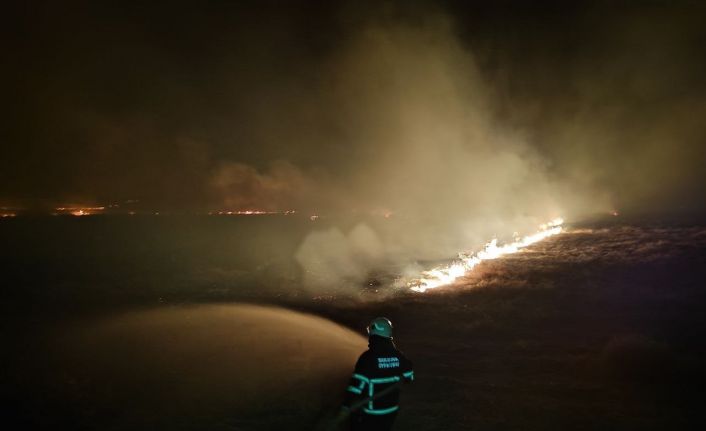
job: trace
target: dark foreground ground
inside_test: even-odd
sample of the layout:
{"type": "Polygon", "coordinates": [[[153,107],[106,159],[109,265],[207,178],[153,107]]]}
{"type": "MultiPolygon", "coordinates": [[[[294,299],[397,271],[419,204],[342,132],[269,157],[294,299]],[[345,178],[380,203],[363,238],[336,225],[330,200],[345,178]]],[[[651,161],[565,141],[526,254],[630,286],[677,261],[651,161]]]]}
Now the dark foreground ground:
{"type": "MultiPolygon", "coordinates": [[[[522,253],[482,264],[474,274],[452,286],[421,294],[401,292],[385,298],[362,299],[327,296],[272,295],[247,301],[275,304],[321,316],[360,332],[374,315],[387,315],[395,323],[397,344],[415,363],[417,382],[405,390],[397,430],[501,430],[594,429],[598,430],[701,429],[705,425],[703,404],[706,399],[706,287],[706,227],[698,223],[612,222],[573,227],[570,232],[541,243],[522,253]]],[[[62,415],[62,409],[46,404],[42,377],[27,379],[26,373],[52,362],[35,347],[38,341],[71,315],[101,315],[108,306],[95,298],[74,309],[59,292],[52,295],[55,307],[38,298],[35,287],[29,308],[20,294],[6,286],[6,321],[3,330],[5,344],[2,407],[5,420],[31,426],[53,423],[37,416],[62,415]]],[[[174,429],[311,429],[317,412],[298,412],[274,402],[267,411],[254,409],[245,421],[235,417],[180,422],[176,413],[174,429]]],[[[304,386],[297,390],[338,394],[338,380],[328,387],[304,386]]],[[[323,409],[325,405],[302,405],[302,410],[323,409]]],[[[105,294],[105,302],[117,301],[118,295],[105,294]]],[[[138,421],[130,429],[151,429],[138,421]]],[[[91,423],[78,421],[83,429],[91,429],[91,423]]],[[[32,274],[23,274],[25,283],[32,274]]],[[[157,302],[163,293],[155,292],[157,302]]]]}

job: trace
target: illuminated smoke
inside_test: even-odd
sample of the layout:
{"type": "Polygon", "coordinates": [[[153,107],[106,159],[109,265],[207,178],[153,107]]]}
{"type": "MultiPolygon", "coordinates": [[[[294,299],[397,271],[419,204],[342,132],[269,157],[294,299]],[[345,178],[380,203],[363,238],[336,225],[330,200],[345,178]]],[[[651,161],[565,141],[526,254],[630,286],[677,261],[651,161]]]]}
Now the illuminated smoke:
{"type": "Polygon", "coordinates": [[[539,231],[531,235],[521,238],[517,238],[513,242],[499,246],[496,238],[486,244],[483,250],[475,254],[460,253],[458,260],[449,265],[441,266],[422,272],[420,277],[407,283],[411,290],[422,293],[427,290],[451,284],[474,269],[482,261],[494,259],[509,254],[516,253],[526,247],[562,232],[563,219],[557,218],[548,223],[539,226],[539,231]]]}

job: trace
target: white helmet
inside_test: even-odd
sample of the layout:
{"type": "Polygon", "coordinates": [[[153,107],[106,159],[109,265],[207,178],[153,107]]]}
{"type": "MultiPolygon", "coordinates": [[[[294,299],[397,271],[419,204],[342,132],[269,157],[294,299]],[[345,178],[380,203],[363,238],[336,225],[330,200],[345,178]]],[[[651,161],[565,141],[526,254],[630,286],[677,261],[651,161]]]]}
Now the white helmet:
{"type": "Polygon", "coordinates": [[[393,326],[390,320],[384,317],[377,317],[371,321],[367,328],[367,331],[370,336],[377,335],[385,338],[392,339],[392,330],[393,326]]]}

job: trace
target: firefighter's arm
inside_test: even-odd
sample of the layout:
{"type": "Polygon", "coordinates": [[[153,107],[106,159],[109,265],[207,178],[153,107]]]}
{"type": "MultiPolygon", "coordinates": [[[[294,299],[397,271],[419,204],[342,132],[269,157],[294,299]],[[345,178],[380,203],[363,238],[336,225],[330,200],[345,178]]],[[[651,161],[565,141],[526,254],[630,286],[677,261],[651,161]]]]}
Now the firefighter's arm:
{"type": "Polygon", "coordinates": [[[369,378],[365,375],[367,374],[365,357],[362,355],[357,362],[354,372],[349,382],[349,384],[346,390],[343,406],[343,408],[348,408],[358,400],[364,397],[367,391],[367,388],[369,384],[369,378]]]}

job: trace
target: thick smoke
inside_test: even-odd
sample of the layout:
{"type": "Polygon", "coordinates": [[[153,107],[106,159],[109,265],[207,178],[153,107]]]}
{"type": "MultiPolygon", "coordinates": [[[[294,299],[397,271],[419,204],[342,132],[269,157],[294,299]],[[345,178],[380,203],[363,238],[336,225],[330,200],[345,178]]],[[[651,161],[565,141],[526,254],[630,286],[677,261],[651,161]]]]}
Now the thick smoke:
{"type": "Polygon", "coordinates": [[[599,209],[592,197],[597,194],[607,198],[606,202],[617,209],[640,212],[703,211],[704,176],[700,167],[706,161],[704,83],[705,64],[699,53],[706,37],[702,24],[706,11],[701,3],[656,3],[639,7],[618,4],[610,12],[599,6],[588,8],[572,30],[567,30],[564,41],[555,41],[555,48],[541,52],[535,48],[526,55],[536,56],[533,62],[522,56],[509,63],[518,69],[505,73],[516,75],[504,83],[520,87],[505,104],[516,103],[511,119],[532,132],[532,143],[551,164],[550,173],[566,185],[561,201],[578,216],[599,209]],[[533,77],[520,84],[523,73],[533,77]]]}
{"type": "MultiPolygon", "coordinates": [[[[346,188],[352,202],[362,202],[370,208],[386,208],[402,218],[378,229],[386,246],[386,256],[436,260],[469,246],[475,246],[495,235],[530,230],[543,219],[561,215],[574,219],[615,209],[665,211],[675,204],[687,209],[701,205],[687,198],[704,183],[695,178],[704,157],[703,103],[693,97],[674,94],[674,81],[686,92],[697,90],[686,86],[695,79],[692,63],[699,33],[694,22],[672,11],[666,16],[650,10],[609,18],[594,36],[585,28],[586,51],[556,73],[567,72],[560,94],[539,94],[531,102],[516,95],[494,74],[481,71],[471,49],[459,38],[455,21],[445,14],[427,13],[423,20],[371,20],[353,33],[331,62],[331,79],[328,93],[336,119],[352,149],[346,188]],[[670,26],[667,36],[649,31],[660,24],[670,26]],[[687,25],[684,29],[676,28],[676,21],[687,25]]],[[[345,250],[336,259],[348,260],[349,245],[321,245],[318,250],[345,250]]],[[[533,82],[538,88],[551,86],[558,77],[551,73],[533,82]]],[[[360,265],[350,264],[341,273],[345,279],[360,265]]],[[[345,242],[342,234],[328,240],[345,242]]],[[[516,73],[533,68],[524,65],[516,73]]]]}
{"type": "Polygon", "coordinates": [[[543,220],[561,214],[553,184],[546,176],[541,156],[517,133],[503,128],[493,117],[492,95],[470,52],[462,47],[448,18],[442,15],[435,15],[414,26],[403,23],[386,24],[372,23],[355,32],[330,62],[330,79],[323,102],[338,114],[331,119],[342,133],[337,139],[347,141],[350,152],[343,164],[347,174],[339,193],[347,194],[350,206],[389,211],[393,217],[374,234],[370,227],[358,227],[347,236],[337,230],[313,233],[304,243],[297,257],[308,273],[319,274],[326,268],[326,283],[333,281],[330,271],[339,269],[341,278],[364,277],[372,262],[379,246],[366,253],[356,246],[356,233],[363,229],[386,249],[378,256],[430,259],[446,258],[467,247],[477,245],[496,234],[508,234],[519,229],[530,229],[543,220]]]}

